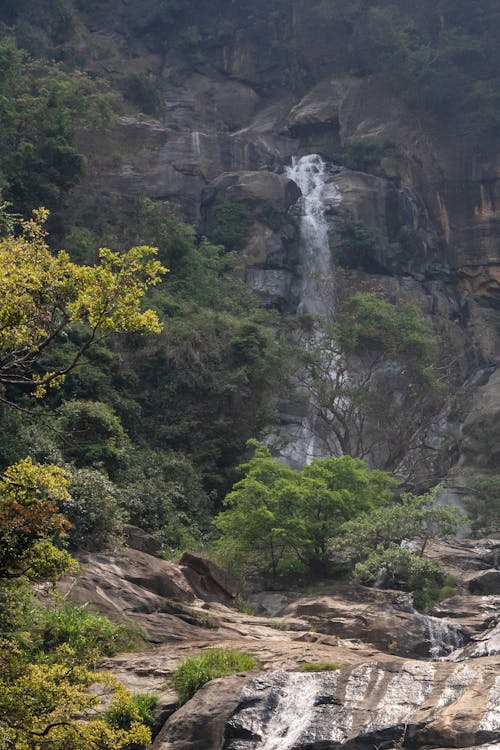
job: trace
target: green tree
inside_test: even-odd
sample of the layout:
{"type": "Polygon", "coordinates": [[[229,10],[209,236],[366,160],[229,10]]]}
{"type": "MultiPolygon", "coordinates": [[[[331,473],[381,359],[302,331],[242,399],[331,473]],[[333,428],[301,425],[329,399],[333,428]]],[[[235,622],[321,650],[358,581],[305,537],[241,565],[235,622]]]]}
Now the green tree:
{"type": "Polygon", "coordinates": [[[258,445],[252,458],[240,467],[245,473],[244,478],[237,482],[225,500],[226,509],[216,517],[215,524],[222,534],[216,546],[230,560],[276,573],[280,562],[285,559],[297,559],[307,567],[321,573],[327,571],[330,554],[330,541],[344,521],[378,504],[389,501],[394,480],[384,472],[369,472],[361,460],[346,456],[339,458],[316,459],[301,471],[294,470],[272,458],[269,450],[264,445],[258,445]]]}
{"type": "Polygon", "coordinates": [[[19,212],[26,215],[37,206],[44,205],[53,210],[58,208],[61,197],[77,182],[85,167],[85,159],[75,144],[76,135],[83,128],[109,122],[111,118],[111,97],[103,84],[80,72],[67,73],[59,66],[46,61],[31,59],[26,52],[18,47],[13,37],[5,36],[0,40],[0,118],[2,125],[0,136],[0,190],[19,212]]]}
{"type": "Polygon", "coordinates": [[[82,468],[77,470],[72,474],[69,488],[70,499],[63,503],[62,510],[71,525],[68,534],[68,539],[72,548],[81,549],[100,550],[104,549],[117,540],[122,529],[124,514],[120,507],[121,493],[119,489],[103,472],[89,468],[82,468]]]}
{"type": "Polygon", "coordinates": [[[434,373],[434,366],[439,353],[438,341],[431,327],[414,304],[393,304],[376,292],[358,292],[340,303],[335,322],[321,332],[305,330],[298,344],[302,350],[295,376],[298,392],[305,394],[316,415],[318,427],[324,435],[330,453],[350,455],[364,459],[389,471],[400,470],[411,482],[425,443],[425,430],[442,404],[443,390],[434,373]],[[402,467],[401,462],[406,455],[410,460],[402,467]]]}
{"type": "Polygon", "coordinates": [[[32,220],[22,222],[22,233],[17,237],[6,237],[0,240],[0,295],[2,302],[0,310],[0,383],[4,385],[18,385],[30,387],[38,397],[45,395],[47,387],[57,385],[93,343],[109,334],[127,331],[158,332],[161,328],[157,315],[150,310],[141,311],[141,301],[147,289],[159,282],[165,270],[153,256],[156,251],[148,247],[137,247],[122,255],[107,249],[100,249],[100,264],[93,266],[79,266],[71,262],[68,254],[63,251],[54,256],[48,248],[43,224],[47,217],[47,211],[38,210],[32,220]],[[70,362],[54,370],[39,371],[38,364],[73,327],[83,327],[84,334],[80,344],[70,362]]]}
{"type": "Polygon", "coordinates": [[[68,553],[55,547],[53,541],[65,533],[69,524],[59,511],[60,502],[69,499],[68,486],[68,473],[59,467],[37,465],[32,462],[31,458],[27,458],[7,468],[0,479],[0,582],[23,577],[31,579],[53,577],[71,568],[74,562],[68,553]]]}
{"type": "Polygon", "coordinates": [[[432,491],[418,496],[408,493],[403,494],[400,502],[371,510],[345,523],[340,530],[339,543],[346,550],[354,564],[354,579],[363,583],[373,584],[381,574],[386,586],[408,589],[416,593],[416,602],[427,603],[435,599],[439,588],[444,583],[445,575],[437,562],[425,558],[424,554],[429,538],[452,536],[466,518],[457,507],[438,505],[440,487],[436,487],[432,491]],[[411,541],[418,546],[418,550],[401,545],[403,541],[411,541]]]}

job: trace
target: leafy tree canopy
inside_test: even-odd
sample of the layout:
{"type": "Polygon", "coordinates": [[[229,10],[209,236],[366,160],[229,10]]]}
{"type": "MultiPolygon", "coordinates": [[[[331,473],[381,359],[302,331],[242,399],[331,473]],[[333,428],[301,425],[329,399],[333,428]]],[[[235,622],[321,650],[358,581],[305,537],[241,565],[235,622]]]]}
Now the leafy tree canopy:
{"type": "Polygon", "coordinates": [[[294,470],[272,458],[269,450],[264,445],[257,445],[253,457],[240,467],[246,475],[234,486],[225,501],[226,509],[216,517],[215,524],[222,534],[217,547],[236,560],[246,559],[251,565],[277,572],[279,561],[296,558],[308,567],[325,572],[329,557],[329,542],[346,520],[379,504],[389,501],[395,481],[385,472],[369,471],[361,460],[349,457],[317,459],[300,471],[294,470]]]}
{"type": "Polygon", "coordinates": [[[166,269],[153,257],[156,251],[149,247],[135,247],[123,255],[105,248],[100,250],[100,264],[93,266],[79,266],[73,263],[66,252],[60,251],[56,256],[49,251],[43,224],[47,217],[47,211],[37,210],[31,220],[22,222],[21,235],[0,240],[0,295],[2,302],[0,313],[0,383],[24,385],[33,388],[36,396],[43,396],[48,386],[57,384],[95,340],[111,333],[129,331],[158,332],[161,328],[157,315],[150,310],[141,311],[141,301],[147,289],[159,282],[166,269]],[[52,371],[38,371],[38,364],[41,358],[62,336],[78,326],[85,326],[84,337],[72,360],[63,367],[52,371]]]}

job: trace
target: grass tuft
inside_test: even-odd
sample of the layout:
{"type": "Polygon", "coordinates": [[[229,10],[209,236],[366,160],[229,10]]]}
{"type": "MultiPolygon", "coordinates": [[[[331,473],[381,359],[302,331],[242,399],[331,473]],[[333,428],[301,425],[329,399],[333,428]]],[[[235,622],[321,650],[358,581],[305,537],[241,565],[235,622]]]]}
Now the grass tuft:
{"type": "Polygon", "coordinates": [[[174,672],[172,682],[178,694],[180,705],[184,704],[204,685],[211,680],[240,672],[254,669],[258,667],[258,661],[254,656],[229,649],[210,649],[197,656],[190,657],[181,663],[174,672]]]}

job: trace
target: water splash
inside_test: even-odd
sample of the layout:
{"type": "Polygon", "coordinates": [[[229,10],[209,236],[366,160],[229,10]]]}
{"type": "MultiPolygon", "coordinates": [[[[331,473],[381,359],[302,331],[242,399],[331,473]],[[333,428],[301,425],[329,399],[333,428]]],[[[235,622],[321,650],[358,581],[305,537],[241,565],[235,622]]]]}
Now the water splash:
{"type": "Polygon", "coordinates": [[[332,318],[334,311],[334,281],[328,235],[328,223],[326,217],[326,208],[341,202],[340,190],[329,184],[328,197],[326,187],[327,166],[321,157],[315,153],[299,158],[293,158],[291,167],[286,170],[287,176],[297,184],[303,194],[297,203],[301,216],[300,224],[302,244],[302,282],[297,313],[308,314],[327,319],[332,318]]]}
{"type": "Polygon", "coordinates": [[[299,739],[311,720],[316,699],[321,686],[315,675],[307,675],[295,673],[291,673],[286,676],[280,690],[276,693],[277,703],[274,713],[266,727],[266,735],[255,750],[291,750],[299,739]]]}
{"type": "Polygon", "coordinates": [[[463,640],[459,630],[440,618],[430,616],[421,614],[420,616],[423,620],[426,627],[430,644],[429,654],[432,658],[437,659],[448,657],[451,653],[460,648],[463,644],[463,640]]]}

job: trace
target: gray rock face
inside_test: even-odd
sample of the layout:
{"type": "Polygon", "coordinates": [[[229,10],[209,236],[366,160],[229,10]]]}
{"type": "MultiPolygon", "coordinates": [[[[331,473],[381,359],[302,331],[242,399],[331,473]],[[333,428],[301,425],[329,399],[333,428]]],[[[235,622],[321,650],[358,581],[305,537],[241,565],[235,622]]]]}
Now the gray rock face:
{"type": "Polygon", "coordinates": [[[466,582],[471,593],[478,594],[500,594],[500,570],[494,569],[485,570],[468,577],[466,582]]]}
{"type": "Polygon", "coordinates": [[[267,673],[247,683],[242,692],[238,709],[227,724],[224,750],[292,750],[319,748],[329,750],[340,747],[373,748],[384,742],[396,743],[400,747],[422,747],[433,748],[450,744],[456,746],[458,736],[482,740],[500,740],[499,692],[495,669],[486,665],[473,671],[466,665],[436,665],[427,663],[409,662],[397,665],[367,662],[352,669],[321,674],[267,673]]]}

